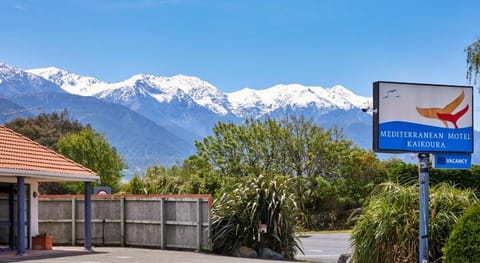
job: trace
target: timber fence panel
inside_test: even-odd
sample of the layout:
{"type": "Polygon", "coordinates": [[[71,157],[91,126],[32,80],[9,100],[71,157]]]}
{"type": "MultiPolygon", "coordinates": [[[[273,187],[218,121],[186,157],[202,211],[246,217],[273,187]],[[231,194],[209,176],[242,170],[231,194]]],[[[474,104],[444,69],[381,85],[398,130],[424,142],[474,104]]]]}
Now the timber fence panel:
{"type": "Polygon", "coordinates": [[[107,245],[121,245],[121,234],[119,230],[121,225],[121,216],[120,214],[121,210],[120,206],[121,202],[119,198],[113,198],[105,199],[95,199],[92,203],[92,243],[96,244],[107,245]]]}
{"type": "MultiPolygon", "coordinates": [[[[92,201],[92,245],[114,245],[186,249],[209,250],[210,226],[210,209],[212,197],[208,195],[128,195],[122,196],[111,195],[107,196],[93,196],[92,201]]],[[[84,197],[79,195],[71,196],[67,195],[57,196],[42,196],[39,200],[39,213],[40,231],[54,234],[54,244],[68,244],[73,245],[84,244],[84,197]]]]}
{"type": "Polygon", "coordinates": [[[40,233],[44,232],[55,237],[55,243],[60,245],[70,244],[72,240],[72,203],[71,198],[65,197],[55,198],[40,199],[39,202],[38,219],[39,217],[39,227],[40,233]]]}
{"type": "Polygon", "coordinates": [[[127,197],[125,201],[125,245],[142,246],[146,246],[161,247],[161,198],[145,198],[137,197],[129,198],[127,197]]]}

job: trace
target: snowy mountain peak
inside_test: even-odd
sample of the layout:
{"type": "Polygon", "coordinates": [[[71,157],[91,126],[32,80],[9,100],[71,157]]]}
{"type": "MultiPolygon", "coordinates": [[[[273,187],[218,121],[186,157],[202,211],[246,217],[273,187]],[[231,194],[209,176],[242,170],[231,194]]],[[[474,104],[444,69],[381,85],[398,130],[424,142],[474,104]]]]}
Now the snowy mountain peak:
{"type": "Polygon", "coordinates": [[[366,97],[358,96],[341,85],[337,85],[327,89],[319,86],[306,86],[299,84],[280,84],[261,90],[246,88],[232,93],[223,93],[210,83],[193,76],[179,75],[165,77],[148,74],[137,74],[124,81],[113,83],[108,83],[94,78],[81,76],[55,67],[35,69],[27,71],[43,77],[62,87],[66,92],[84,96],[92,96],[117,102],[136,109],[147,97],[149,102],[155,101],[160,104],[169,103],[173,100],[183,103],[189,107],[194,104],[203,107],[216,114],[221,115],[233,114],[239,117],[258,117],[282,109],[302,109],[314,107],[328,111],[336,109],[341,109],[345,110],[363,107],[371,104],[371,99],[366,97]],[[145,98],[140,101],[138,96],[145,98]]]}
{"type": "Polygon", "coordinates": [[[111,90],[128,87],[134,87],[141,88],[161,103],[169,103],[173,98],[178,98],[182,100],[193,101],[199,105],[208,109],[218,114],[223,115],[228,114],[228,111],[226,107],[227,100],[225,95],[211,84],[196,77],[181,75],[177,75],[170,77],[166,77],[144,74],[137,74],[125,81],[117,83],[113,83],[111,86],[111,90]]]}
{"type": "Polygon", "coordinates": [[[104,90],[108,89],[108,83],[97,79],[92,77],[81,76],[77,74],[71,73],[65,70],[54,67],[49,67],[45,68],[40,68],[27,70],[27,72],[40,76],[58,85],[63,89],[69,93],[84,96],[91,96],[104,90]]]}
{"type": "Polygon", "coordinates": [[[337,104],[342,105],[346,108],[351,108],[353,107],[362,108],[366,106],[371,105],[373,102],[371,98],[370,98],[359,96],[355,94],[351,91],[340,85],[337,85],[327,90],[331,99],[337,101],[337,104]]]}
{"type": "Polygon", "coordinates": [[[4,97],[26,94],[33,94],[52,91],[55,92],[64,92],[61,88],[55,84],[43,78],[25,71],[19,68],[14,67],[1,62],[0,63],[0,87],[2,91],[4,97]]]}
{"type": "Polygon", "coordinates": [[[12,78],[17,75],[19,74],[23,75],[27,75],[24,71],[20,69],[9,65],[2,62],[0,62],[0,78],[12,78]]]}
{"type": "Polygon", "coordinates": [[[325,89],[319,86],[305,86],[298,84],[281,84],[262,90],[245,89],[235,92],[229,93],[228,98],[232,106],[233,113],[239,116],[246,117],[257,117],[274,111],[278,109],[295,108],[305,108],[313,106],[318,108],[329,109],[349,109],[362,106],[368,103],[368,98],[358,96],[342,86],[335,86],[329,89],[325,89]],[[254,111],[256,116],[251,116],[254,111]]]}

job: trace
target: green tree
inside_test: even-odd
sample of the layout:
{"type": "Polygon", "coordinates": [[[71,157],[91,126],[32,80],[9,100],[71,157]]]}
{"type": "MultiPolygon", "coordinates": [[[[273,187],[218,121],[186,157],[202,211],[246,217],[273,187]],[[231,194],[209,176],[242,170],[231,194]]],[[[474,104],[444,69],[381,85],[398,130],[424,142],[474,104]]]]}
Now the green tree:
{"type": "MultiPolygon", "coordinates": [[[[114,193],[119,191],[121,184],[122,170],[126,168],[126,164],[122,158],[108,142],[104,136],[95,132],[89,127],[88,127],[77,133],[70,133],[60,138],[58,142],[59,152],[60,153],[78,163],[79,163],[97,173],[101,179],[101,185],[110,186],[114,193]]],[[[70,189],[74,192],[79,193],[83,192],[83,184],[69,184],[70,189]]]]}
{"type": "Polygon", "coordinates": [[[480,73],[480,39],[479,39],[473,43],[466,48],[467,58],[467,80],[472,81],[472,79],[474,83],[476,83],[477,77],[480,73]]]}
{"type": "Polygon", "coordinates": [[[201,167],[194,155],[185,161],[182,166],[177,166],[175,165],[169,168],[156,165],[149,167],[141,177],[137,175],[131,178],[127,183],[123,185],[123,190],[125,193],[140,194],[212,194],[222,187],[222,179],[214,172],[202,172],[196,168],[201,167]],[[196,162],[196,166],[192,164],[196,162]]]}
{"type": "Polygon", "coordinates": [[[139,175],[134,175],[127,183],[123,185],[123,189],[124,193],[133,194],[148,194],[148,192],[141,177],[137,176],[139,175]]]}
{"type": "Polygon", "coordinates": [[[212,170],[210,165],[203,159],[195,155],[193,155],[186,160],[181,168],[183,173],[184,177],[188,178],[188,182],[184,183],[181,187],[181,193],[196,194],[210,194],[215,195],[222,186],[222,178],[219,174],[212,170]]]}
{"type": "Polygon", "coordinates": [[[143,178],[144,184],[149,194],[175,194],[179,193],[179,187],[182,183],[181,184],[181,179],[177,173],[176,175],[177,168],[173,167],[171,169],[167,169],[163,167],[154,165],[156,166],[151,167],[147,169],[143,178]]]}
{"type": "MultiPolygon", "coordinates": [[[[17,118],[10,122],[6,123],[6,127],[7,127],[53,150],[58,152],[58,142],[59,138],[71,132],[79,132],[84,128],[81,123],[68,117],[68,111],[65,110],[59,113],[55,112],[49,113],[43,113],[35,117],[27,118],[17,118]]],[[[68,184],[57,182],[43,182],[39,184],[39,192],[43,194],[65,194],[70,192],[65,186],[68,184]]]]}
{"type": "Polygon", "coordinates": [[[228,192],[234,190],[236,181],[254,174],[261,174],[265,176],[280,175],[293,177],[295,193],[305,227],[312,229],[328,227],[335,227],[335,221],[342,222],[349,216],[347,210],[359,207],[376,184],[383,181],[386,177],[386,171],[379,169],[383,166],[377,161],[374,153],[363,150],[355,146],[351,141],[344,138],[341,131],[336,129],[324,129],[303,118],[293,117],[278,121],[272,119],[258,120],[246,120],[244,124],[238,125],[231,123],[218,123],[214,128],[214,134],[196,143],[197,153],[189,159],[189,168],[192,173],[192,178],[198,179],[202,182],[209,180],[208,184],[196,183],[202,188],[216,189],[216,194],[220,188],[222,192],[228,192]]]}
{"type": "MultiPolygon", "coordinates": [[[[388,181],[399,183],[405,185],[412,185],[418,183],[418,165],[413,163],[407,163],[395,158],[390,159],[382,162],[387,170],[388,176],[388,181]]],[[[430,180],[432,179],[430,175],[430,180]]]]}
{"type": "Polygon", "coordinates": [[[232,176],[241,177],[250,174],[257,174],[262,171],[300,177],[319,176],[331,179],[338,175],[342,166],[341,160],[348,158],[348,154],[353,148],[353,143],[343,137],[342,132],[336,129],[325,130],[302,118],[292,117],[279,122],[272,119],[260,120],[248,120],[242,125],[236,125],[232,123],[218,123],[213,129],[214,135],[205,137],[201,142],[196,142],[197,151],[196,156],[201,159],[202,167],[208,167],[225,176],[232,176]]]}
{"type": "MultiPolygon", "coordinates": [[[[345,153],[346,157],[342,162],[339,169],[341,174],[331,182],[334,185],[336,190],[335,192],[338,197],[338,203],[339,209],[337,212],[337,225],[343,225],[347,222],[341,222],[347,220],[351,213],[365,205],[368,197],[373,190],[387,179],[387,170],[383,164],[372,151],[366,151],[357,147],[353,147],[348,153],[345,153]]],[[[356,221],[352,221],[348,222],[350,225],[356,221]]]]}

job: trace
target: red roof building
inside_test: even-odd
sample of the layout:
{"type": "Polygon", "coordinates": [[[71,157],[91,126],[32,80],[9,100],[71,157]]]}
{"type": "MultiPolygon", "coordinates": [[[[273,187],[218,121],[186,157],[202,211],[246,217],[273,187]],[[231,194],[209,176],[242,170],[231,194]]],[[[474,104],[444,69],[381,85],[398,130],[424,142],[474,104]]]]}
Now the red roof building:
{"type": "MultiPolygon", "coordinates": [[[[38,182],[67,181],[85,182],[85,249],[91,249],[91,210],[90,206],[91,182],[99,181],[100,177],[93,171],[33,141],[28,138],[13,131],[4,126],[0,126],[0,206],[9,208],[0,214],[0,236],[8,237],[8,248],[12,249],[16,248],[19,255],[25,255],[25,249],[29,246],[31,237],[38,234],[38,182]],[[13,233],[20,237],[15,240],[13,233]],[[13,211],[18,211],[14,216],[13,211]],[[27,224],[28,228],[22,227],[27,224]]],[[[3,249],[0,244],[0,251],[3,249]]]]}
{"type": "Polygon", "coordinates": [[[38,181],[96,181],[100,178],[92,171],[54,151],[33,141],[28,138],[9,129],[4,126],[0,126],[0,177],[21,175],[38,179],[38,181]]]}

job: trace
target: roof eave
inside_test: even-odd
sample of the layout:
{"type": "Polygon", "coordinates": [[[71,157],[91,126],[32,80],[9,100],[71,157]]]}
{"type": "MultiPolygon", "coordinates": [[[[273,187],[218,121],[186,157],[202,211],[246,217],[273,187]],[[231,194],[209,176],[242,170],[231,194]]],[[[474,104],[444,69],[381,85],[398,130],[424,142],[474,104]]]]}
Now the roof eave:
{"type": "Polygon", "coordinates": [[[23,176],[28,177],[34,179],[38,179],[38,181],[59,181],[82,182],[96,182],[100,181],[100,176],[93,174],[79,174],[59,173],[43,171],[35,171],[12,169],[4,168],[0,168],[0,176],[23,176]]]}

